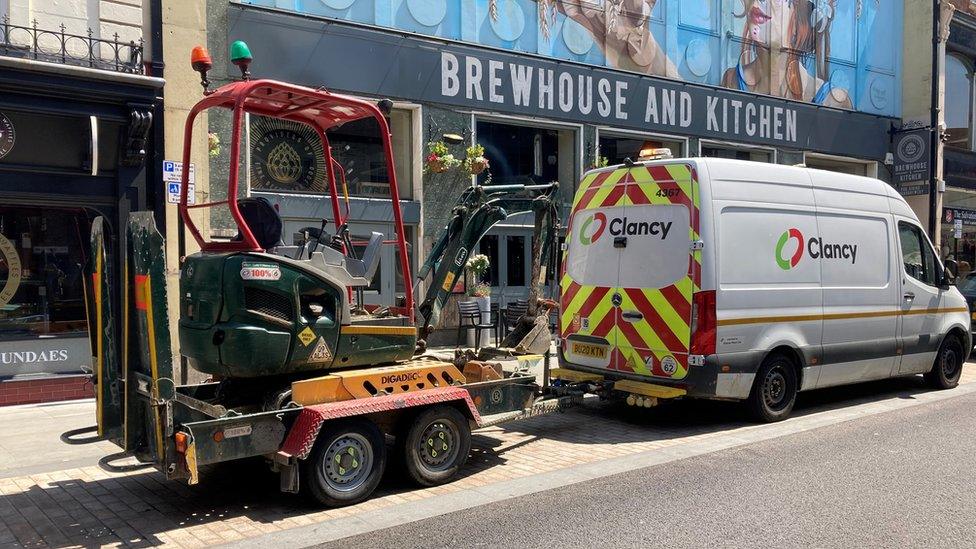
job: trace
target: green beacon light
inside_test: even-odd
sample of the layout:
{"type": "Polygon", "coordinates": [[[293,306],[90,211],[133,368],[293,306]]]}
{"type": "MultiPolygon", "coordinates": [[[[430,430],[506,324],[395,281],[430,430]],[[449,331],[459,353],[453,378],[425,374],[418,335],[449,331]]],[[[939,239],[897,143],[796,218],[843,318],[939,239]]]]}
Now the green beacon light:
{"type": "Polygon", "coordinates": [[[242,79],[246,81],[250,78],[249,66],[253,58],[248,46],[244,41],[238,40],[231,45],[230,54],[232,63],[239,67],[241,71],[242,79]]]}

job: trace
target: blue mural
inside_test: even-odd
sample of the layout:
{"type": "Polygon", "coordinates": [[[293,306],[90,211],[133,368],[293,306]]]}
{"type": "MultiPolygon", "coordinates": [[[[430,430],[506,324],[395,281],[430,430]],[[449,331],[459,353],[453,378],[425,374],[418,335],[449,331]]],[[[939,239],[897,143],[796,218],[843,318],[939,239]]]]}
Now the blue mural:
{"type": "Polygon", "coordinates": [[[900,73],[902,41],[902,3],[877,0],[243,0],[248,3],[402,30],[421,34],[606,67],[753,92],[812,103],[890,116],[900,115],[900,73]]]}

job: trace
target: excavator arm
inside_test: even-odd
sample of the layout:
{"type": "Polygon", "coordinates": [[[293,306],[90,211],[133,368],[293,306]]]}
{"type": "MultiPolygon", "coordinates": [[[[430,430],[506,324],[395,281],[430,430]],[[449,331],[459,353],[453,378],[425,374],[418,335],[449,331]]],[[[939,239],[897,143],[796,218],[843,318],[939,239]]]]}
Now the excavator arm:
{"type": "Polygon", "coordinates": [[[535,219],[532,272],[533,277],[529,293],[529,310],[524,320],[534,322],[539,283],[544,277],[543,268],[550,262],[559,224],[557,201],[558,182],[540,185],[514,185],[472,186],[465,190],[452,210],[451,218],[440,234],[433,247],[417,274],[417,282],[428,280],[426,298],[417,306],[418,350],[424,350],[426,337],[437,323],[458,278],[463,275],[466,261],[481,239],[495,224],[516,215],[533,212],[535,219]]]}

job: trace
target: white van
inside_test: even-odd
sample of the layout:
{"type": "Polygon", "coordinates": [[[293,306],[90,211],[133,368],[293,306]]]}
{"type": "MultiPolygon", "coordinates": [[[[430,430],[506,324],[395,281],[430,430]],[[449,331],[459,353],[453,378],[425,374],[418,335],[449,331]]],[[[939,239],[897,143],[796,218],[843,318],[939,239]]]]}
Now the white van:
{"type": "Polygon", "coordinates": [[[681,387],[692,397],[746,400],[759,420],[774,421],[789,416],[799,391],[896,376],[923,374],[937,388],[957,386],[963,364],[972,348],[969,309],[906,201],[880,180],[811,169],[732,160],[699,158],[642,162],[590,171],[583,177],[574,201],[561,277],[560,367],[602,375],[608,379],[631,379],[681,387]]]}

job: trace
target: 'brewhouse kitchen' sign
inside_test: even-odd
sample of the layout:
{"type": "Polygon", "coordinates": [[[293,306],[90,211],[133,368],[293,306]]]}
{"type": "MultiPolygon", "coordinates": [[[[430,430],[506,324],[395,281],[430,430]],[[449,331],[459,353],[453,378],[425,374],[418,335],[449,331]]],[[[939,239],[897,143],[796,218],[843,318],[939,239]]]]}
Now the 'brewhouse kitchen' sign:
{"type": "Polygon", "coordinates": [[[429,103],[436,103],[478,111],[494,112],[774,146],[881,160],[889,150],[892,119],[864,113],[825,108],[815,105],[529,55],[427,39],[367,27],[294,16],[230,4],[228,34],[246,40],[254,51],[276,61],[262,65],[261,71],[269,77],[355,93],[429,103]],[[370,62],[351,62],[352,54],[370,62]]]}

